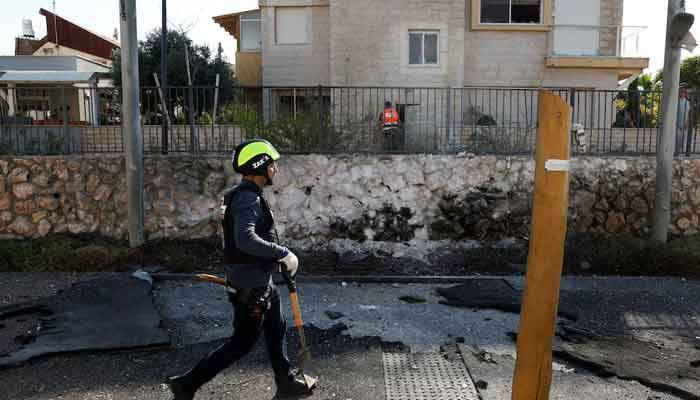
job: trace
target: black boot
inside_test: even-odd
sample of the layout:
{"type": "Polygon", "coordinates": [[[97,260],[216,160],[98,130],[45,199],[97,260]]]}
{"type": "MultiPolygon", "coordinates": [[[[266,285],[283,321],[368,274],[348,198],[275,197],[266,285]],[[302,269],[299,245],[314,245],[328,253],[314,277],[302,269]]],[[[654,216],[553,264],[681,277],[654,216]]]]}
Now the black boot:
{"type": "Polygon", "coordinates": [[[170,389],[173,395],[173,400],[193,400],[195,392],[190,386],[186,384],[184,376],[175,376],[167,379],[166,382],[170,389]]]}
{"type": "Polygon", "coordinates": [[[276,399],[284,399],[305,397],[312,394],[312,388],[308,388],[306,384],[302,378],[291,375],[275,379],[277,388],[276,399]]]}

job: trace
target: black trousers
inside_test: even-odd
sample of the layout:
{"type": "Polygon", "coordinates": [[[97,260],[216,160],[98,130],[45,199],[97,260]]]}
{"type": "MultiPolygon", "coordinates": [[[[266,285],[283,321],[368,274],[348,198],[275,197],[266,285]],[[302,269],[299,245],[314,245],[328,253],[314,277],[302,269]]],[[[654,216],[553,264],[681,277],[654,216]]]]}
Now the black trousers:
{"type": "Polygon", "coordinates": [[[291,372],[291,364],[286,353],[286,322],[282,312],[279,295],[276,288],[272,292],[269,309],[257,313],[249,304],[242,304],[232,300],[234,308],[233,335],[228,341],[210,353],[183,377],[184,383],[194,391],[212,379],[220,372],[229,367],[252,350],[263,330],[267,349],[274,372],[276,380],[288,378],[291,372]]]}

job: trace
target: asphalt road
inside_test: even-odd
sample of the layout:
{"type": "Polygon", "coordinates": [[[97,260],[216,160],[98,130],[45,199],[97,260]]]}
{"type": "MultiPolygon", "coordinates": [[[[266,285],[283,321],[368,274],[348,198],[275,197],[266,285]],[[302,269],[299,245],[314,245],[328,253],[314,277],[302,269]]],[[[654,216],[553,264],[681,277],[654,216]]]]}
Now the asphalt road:
{"type": "MultiPolygon", "coordinates": [[[[509,333],[517,331],[518,315],[487,309],[458,308],[440,304],[441,297],[434,292],[438,285],[418,284],[364,284],[332,282],[300,285],[299,290],[313,356],[311,371],[320,376],[320,387],[311,399],[385,399],[382,353],[394,352],[445,353],[459,342],[459,349],[474,380],[484,380],[488,385],[480,393],[485,400],[507,399],[515,346],[509,333]],[[475,350],[489,355],[489,362],[469,356],[475,350]]],[[[41,399],[170,399],[169,394],[161,382],[168,375],[183,372],[230,334],[231,310],[222,288],[210,284],[171,281],[156,283],[152,292],[154,306],[160,314],[162,327],[170,334],[172,346],[165,349],[121,350],[66,354],[35,359],[21,366],[0,371],[0,400],[41,399]]],[[[618,328],[622,327],[645,340],[661,337],[681,337],[692,341],[697,333],[693,325],[700,314],[685,310],[682,319],[669,318],[680,301],[685,305],[700,304],[700,284],[676,279],[605,279],[578,278],[565,280],[561,288],[568,290],[607,293],[637,293],[646,291],[673,300],[656,304],[640,319],[644,303],[615,318],[600,318],[618,328]],[[666,321],[662,327],[640,326],[640,321],[660,321],[666,321]],[[677,324],[685,320],[686,327],[677,324]]],[[[589,399],[672,399],[677,398],[634,381],[599,376],[596,372],[576,363],[557,360],[552,397],[563,399],[578,393],[589,399]]],[[[274,387],[266,353],[261,341],[252,354],[221,374],[198,393],[197,399],[272,399],[274,387]]],[[[2,287],[12,287],[13,293],[8,302],[27,300],[27,296],[48,296],[55,292],[56,282],[65,282],[59,286],[65,290],[75,278],[61,280],[54,276],[15,276],[0,276],[2,287]]],[[[290,354],[298,348],[295,331],[289,328],[290,354]]],[[[290,320],[285,287],[280,289],[286,311],[290,320]]],[[[508,281],[514,287],[522,287],[521,279],[513,278],[508,281]]],[[[8,337],[10,328],[0,328],[8,337]]]]}

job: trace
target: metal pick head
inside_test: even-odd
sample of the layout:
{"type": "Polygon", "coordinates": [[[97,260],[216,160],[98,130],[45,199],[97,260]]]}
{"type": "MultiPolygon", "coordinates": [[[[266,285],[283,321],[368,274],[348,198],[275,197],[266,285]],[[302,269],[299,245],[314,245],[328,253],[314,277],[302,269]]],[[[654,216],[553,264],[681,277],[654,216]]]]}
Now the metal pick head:
{"type": "Polygon", "coordinates": [[[308,375],[302,373],[304,382],[306,385],[308,390],[313,390],[316,386],[318,382],[318,378],[312,377],[308,375]]]}

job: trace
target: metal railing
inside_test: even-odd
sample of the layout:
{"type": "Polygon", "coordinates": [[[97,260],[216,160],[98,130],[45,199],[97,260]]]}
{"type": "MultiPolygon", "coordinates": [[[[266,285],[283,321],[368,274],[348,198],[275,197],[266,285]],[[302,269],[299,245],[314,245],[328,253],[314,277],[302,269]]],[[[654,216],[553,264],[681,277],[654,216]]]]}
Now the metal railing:
{"type": "MultiPolygon", "coordinates": [[[[428,153],[533,154],[539,117],[537,110],[539,89],[529,88],[479,87],[465,88],[390,87],[248,87],[218,88],[212,87],[178,88],[141,88],[141,115],[145,153],[229,153],[240,141],[255,137],[267,138],[286,153],[428,153]],[[385,101],[391,101],[400,113],[401,127],[389,138],[383,133],[380,118],[385,101]],[[163,124],[167,124],[167,140],[163,140],[163,124]]],[[[7,91],[0,99],[0,140],[0,154],[16,154],[120,153],[124,151],[120,112],[120,94],[118,89],[72,88],[17,88],[10,106],[7,91]]],[[[630,90],[608,91],[553,88],[573,108],[572,125],[576,128],[574,153],[601,155],[641,155],[654,153],[661,120],[661,93],[630,90]]],[[[697,154],[700,150],[697,134],[700,94],[691,94],[689,105],[692,120],[688,128],[678,129],[680,153],[697,154]]]]}

